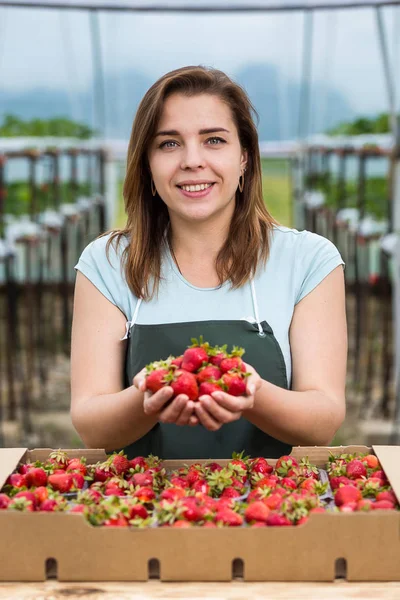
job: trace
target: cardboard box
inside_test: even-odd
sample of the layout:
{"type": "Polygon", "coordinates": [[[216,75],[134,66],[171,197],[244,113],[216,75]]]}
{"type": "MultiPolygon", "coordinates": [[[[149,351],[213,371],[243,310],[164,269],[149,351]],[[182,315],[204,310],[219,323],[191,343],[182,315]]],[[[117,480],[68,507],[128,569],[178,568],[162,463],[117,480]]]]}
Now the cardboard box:
{"type": "MultiPolygon", "coordinates": [[[[262,528],[174,529],[170,528],[140,529],[92,527],[81,515],[54,513],[25,513],[3,510],[0,514],[0,581],[44,581],[49,574],[49,565],[56,566],[56,575],[60,581],[147,581],[155,571],[163,581],[230,581],[235,574],[242,575],[245,581],[332,581],[342,568],[348,581],[381,581],[400,580],[400,511],[362,513],[312,514],[305,525],[283,528],[262,528]]],[[[34,449],[12,448],[0,450],[0,488],[18,463],[46,459],[52,449],[34,449]]],[[[373,446],[372,452],[376,454],[399,500],[400,497],[400,446],[373,446]]],[[[308,456],[311,462],[323,468],[331,450],[334,454],[372,451],[365,446],[341,447],[297,447],[291,452],[297,459],[308,456]]],[[[69,457],[85,456],[90,463],[106,459],[104,450],[67,450],[69,457]]],[[[174,468],[197,461],[164,461],[164,467],[174,468]]],[[[223,465],[229,461],[216,461],[223,465]]]]}

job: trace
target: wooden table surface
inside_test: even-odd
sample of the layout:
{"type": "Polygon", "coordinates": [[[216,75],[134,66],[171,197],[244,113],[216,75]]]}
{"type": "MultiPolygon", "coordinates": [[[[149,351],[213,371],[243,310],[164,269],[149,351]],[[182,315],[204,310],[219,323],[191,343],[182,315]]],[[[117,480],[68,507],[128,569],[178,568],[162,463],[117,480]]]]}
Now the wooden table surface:
{"type": "Polygon", "coordinates": [[[151,581],[143,583],[111,582],[96,582],[66,583],[49,580],[42,583],[0,583],[0,599],[27,600],[63,600],[67,599],[116,600],[180,599],[201,600],[205,599],[254,600],[264,599],[279,600],[344,600],[351,599],[368,600],[372,599],[381,600],[400,600],[400,582],[349,583],[344,580],[337,580],[332,583],[288,583],[276,582],[256,583],[237,581],[226,583],[186,583],[151,581]]]}

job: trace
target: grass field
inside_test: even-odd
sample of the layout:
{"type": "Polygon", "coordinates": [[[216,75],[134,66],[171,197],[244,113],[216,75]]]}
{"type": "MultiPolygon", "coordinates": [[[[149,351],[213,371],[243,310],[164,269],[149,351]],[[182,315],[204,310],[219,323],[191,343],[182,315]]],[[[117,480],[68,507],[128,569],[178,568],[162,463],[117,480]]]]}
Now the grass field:
{"type": "MultiPolygon", "coordinates": [[[[292,211],[291,188],[289,165],[288,161],[279,159],[262,159],[262,167],[263,189],[264,200],[269,211],[275,219],[283,225],[288,226],[292,226],[292,211]]],[[[119,181],[118,199],[119,197],[117,215],[115,226],[119,228],[123,227],[125,223],[125,216],[122,192],[123,180],[121,177],[119,181]]]]}

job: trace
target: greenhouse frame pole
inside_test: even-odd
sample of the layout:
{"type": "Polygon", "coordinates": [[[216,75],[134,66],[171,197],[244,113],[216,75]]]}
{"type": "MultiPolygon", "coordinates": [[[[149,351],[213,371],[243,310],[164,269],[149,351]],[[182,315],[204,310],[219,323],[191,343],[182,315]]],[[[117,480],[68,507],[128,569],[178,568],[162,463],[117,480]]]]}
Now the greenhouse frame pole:
{"type": "Polygon", "coordinates": [[[393,137],[392,176],[392,211],[390,223],[392,236],[395,236],[392,255],[394,271],[392,292],[394,333],[394,353],[393,368],[395,387],[395,417],[394,430],[392,436],[392,442],[398,444],[400,433],[400,115],[397,115],[396,102],[395,78],[391,65],[386,34],[381,7],[376,7],[375,12],[378,35],[388,99],[390,125],[393,137]]]}

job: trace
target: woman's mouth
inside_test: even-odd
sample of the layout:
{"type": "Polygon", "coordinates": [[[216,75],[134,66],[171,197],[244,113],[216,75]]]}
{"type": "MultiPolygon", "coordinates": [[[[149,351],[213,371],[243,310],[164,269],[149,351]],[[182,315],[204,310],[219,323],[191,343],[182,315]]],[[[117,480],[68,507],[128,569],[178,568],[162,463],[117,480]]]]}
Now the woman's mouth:
{"type": "Polygon", "coordinates": [[[187,185],[177,186],[181,193],[185,196],[191,198],[196,198],[203,197],[209,194],[213,188],[216,183],[207,183],[205,184],[187,185]]]}

